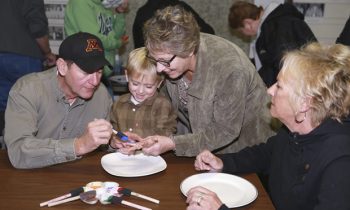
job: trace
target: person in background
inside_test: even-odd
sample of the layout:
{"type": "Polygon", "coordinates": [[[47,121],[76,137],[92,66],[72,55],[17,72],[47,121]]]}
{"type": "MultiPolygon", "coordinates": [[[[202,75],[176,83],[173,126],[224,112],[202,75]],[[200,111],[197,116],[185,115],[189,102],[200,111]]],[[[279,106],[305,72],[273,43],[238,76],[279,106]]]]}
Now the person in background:
{"type": "Polygon", "coordinates": [[[192,13],[198,24],[200,28],[201,32],[212,34],[216,34],[213,28],[201,18],[199,14],[189,5],[186,2],[177,0],[147,0],[147,1],[144,5],[140,7],[136,13],[135,19],[134,21],[132,30],[133,32],[134,48],[137,48],[145,46],[144,42],[143,33],[143,28],[146,21],[150,19],[154,15],[157,10],[162,9],[168,6],[180,5],[181,6],[187,11],[192,13]]]}
{"type": "Polygon", "coordinates": [[[163,76],[157,73],[156,66],[147,57],[147,51],[144,47],[133,50],[129,55],[128,61],[125,72],[128,83],[129,93],[120,96],[116,102],[114,102],[111,115],[111,122],[114,128],[118,131],[127,131],[135,133],[142,137],[146,137],[152,135],[163,135],[168,136],[176,132],[176,114],[169,100],[164,96],[158,93],[157,89],[160,87],[163,80],[163,76]]]}
{"type": "Polygon", "coordinates": [[[283,3],[288,2],[284,0],[253,0],[253,3],[258,6],[262,6],[264,8],[268,6],[270,4],[272,3],[270,2],[283,3]]]}
{"type": "Polygon", "coordinates": [[[17,79],[24,75],[29,73],[42,71],[44,68],[43,63],[46,63],[46,65],[51,66],[55,64],[56,57],[50,50],[48,36],[48,21],[45,12],[43,0],[33,0],[29,1],[19,0],[2,0],[0,10],[0,26],[3,30],[0,34],[0,135],[1,137],[4,126],[4,114],[10,89],[17,79]]]}
{"type": "MultiPolygon", "coordinates": [[[[322,46],[317,43],[313,43],[300,50],[295,50],[286,54],[283,59],[283,65],[278,75],[277,82],[267,90],[272,97],[271,114],[280,120],[284,125],[275,136],[269,138],[267,142],[251,147],[246,148],[237,153],[225,154],[217,157],[207,150],[197,155],[194,167],[200,171],[205,170],[213,172],[220,172],[233,174],[240,173],[252,173],[261,172],[269,174],[269,183],[270,195],[276,209],[290,210],[331,209],[343,210],[350,209],[350,203],[348,199],[350,195],[350,120],[349,116],[350,104],[350,49],[344,45],[322,46]]],[[[188,210],[199,209],[221,210],[228,209],[213,192],[201,187],[190,188],[187,196],[188,210]]]]}
{"type": "Polygon", "coordinates": [[[78,159],[83,155],[95,150],[100,145],[108,143],[112,133],[112,126],[109,122],[109,115],[112,104],[112,100],[104,85],[100,84],[103,67],[109,64],[104,55],[104,49],[100,40],[92,34],[80,32],[67,37],[59,47],[59,57],[56,62],[56,67],[43,72],[29,74],[19,79],[10,90],[8,104],[5,114],[5,133],[4,138],[8,151],[9,158],[14,168],[39,168],[78,159]]]}
{"type": "Polygon", "coordinates": [[[336,40],[336,43],[344,44],[345,45],[350,46],[350,15],[342,31],[339,36],[336,40]]]}
{"type": "MultiPolygon", "coordinates": [[[[127,10],[128,0],[69,0],[66,7],[65,12],[64,24],[65,34],[70,35],[79,32],[85,32],[93,34],[101,40],[105,51],[106,58],[113,67],[113,68],[120,69],[116,66],[115,57],[118,53],[118,50],[128,42],[128,38],[125,34],[125,11],[127,10]]],[[[102,81],[106,86],[110,88],[110,85],[108,79],[114,72],[106,66],[104,69],[102,81]]]]}
{"type": "Polygon", "coordinates": [[[266,88],[251,62],[240,48],[231,42],[217,36],[205,33],[200,33],[199,27],[193,15],[181,6],[177,5],[167,7],[157,12],[145,25],[145,38],[148,51],[148,59],[156,63],[158,72],[166,75],[165,86],[165,94],[170,97],[173,107],[177,110],[178,122],[176,135],[162,136],[163,135],[149,136],[143,139],[131,134],[128,136],[139,141],[143,144],[142,152],[151,155],[156,155],[173,150],[177,156],[194,156],[204,149],[222,153],[233,152],[250,145],[266,141],[268,137],[274,134],[271,128],[271,117],[268,111],[268,104],[270,100],[266,92],[266,88]]]}
{"type": "Polygon", "coordinates": [[[254,38],[251,44],[251,56],[260,75],[268,88],[276,82],[276,78],[280,68],[280,61],[285,50],[297,49],[309,42],[317,41],[315,36],[305,21],[303,14],[298,11],[293,5],[288,3],[280,4],[273,2],[266,8],[259,7],[251,3],[243,1],[237,1],[231,6],[228,19],[231,28],[246,36],[254,38]]]}

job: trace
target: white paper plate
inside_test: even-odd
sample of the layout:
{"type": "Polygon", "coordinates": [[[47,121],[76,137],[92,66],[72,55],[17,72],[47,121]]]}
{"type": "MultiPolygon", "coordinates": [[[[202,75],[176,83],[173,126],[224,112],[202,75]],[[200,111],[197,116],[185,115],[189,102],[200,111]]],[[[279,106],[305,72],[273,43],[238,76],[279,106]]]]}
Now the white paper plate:
{"type": "Polygon", "coordinates": [[[200,174],[193,175],[183,180],[180,186],[182,193],[186,196],[188,191],[193,187],[197,186],[201,186],[206,188],[216,193],[222,202],[230,208],[234,208],[246,205],[254,201],[257,197],[258,193],[256,187],[248,181],[240,177],[233,175],[222,173],[204,173],[200,174]]]}
{"type": "Polygon", "coordinates": [[[125,155],[117,152],[104,155],[101,159],[101,164],[104,170],[108,172],[109,174],[122,177],[136,177],[150,175],[164,170],[167,166],[166,162],[162,157],[158,156],[147,156],[142,153],[138,153],[134,155],[125,155]]]}

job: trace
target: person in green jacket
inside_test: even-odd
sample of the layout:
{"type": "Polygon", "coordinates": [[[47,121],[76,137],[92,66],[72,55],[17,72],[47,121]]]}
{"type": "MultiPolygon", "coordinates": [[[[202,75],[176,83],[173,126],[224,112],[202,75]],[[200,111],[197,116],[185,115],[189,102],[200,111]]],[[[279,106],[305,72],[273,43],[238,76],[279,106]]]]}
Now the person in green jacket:
{"type": "MultiPolygon", "coordinates": [[[[115,57],[118,52],[118,49],[127,43],[127,39],[125,35],[125,11],[128,4],[128,0],[69,0],[65,9],[64,28],[66,35],[70,35],[79,32],[87,32],[95,35],[101,40],[105,51],[105,56],[112,66],[115,66],[115,57]]],[[[103,79],[105,80],[112,75],[113,71],[107,67],[105,67],[103,73],[103,79]]]]}

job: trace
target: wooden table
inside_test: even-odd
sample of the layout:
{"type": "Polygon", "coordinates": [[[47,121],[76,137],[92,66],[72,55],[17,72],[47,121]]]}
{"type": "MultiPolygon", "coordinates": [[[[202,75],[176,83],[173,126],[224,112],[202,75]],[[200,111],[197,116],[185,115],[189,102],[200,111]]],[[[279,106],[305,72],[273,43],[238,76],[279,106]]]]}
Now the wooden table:
{"type": "MultiPolygon", "coordinates": [[[[79,200],[52,207],[38,207],[40,203],[67,193],[71,190],[84,185],[92,181],[111,181],[118,182],[120,186],[131,189],[136,192],[150,196],[160,200],[160,204],[156,204],[137,198],[127,196],[126,200],[142,205],[155,210],[182,210],[186,209],[185,196],[183,196],[180,190],[180,183],[187,177],[197,173],[193,166],[194,158],[177,157],[169,153],[162,156],[167,163],[167,168],[163,171],[149,176],[129,178],[125,178],[113,176],[104,171],[100,163],[100,159],[106,153],[100,152],[95,152],[86,156],[79,160],[73,162],[61,164],[40,169],[36,169],[22,170],[13,168],[8,159],[6,151],[0,149],[0,181],[1,185],[0,196],[0,210],[7,210],[58,209],[70,209],[68,210],[81,209],[87,210],[94,209],[133,209],[119,205],[103,205],[99,203],[92,205],[86,204],[79,200]]],[[[263,209],[274,209],[270,199],[255,173],[241,176],[255,185],[258,190],[258,198],[250,204],[238,209],[254,209],[258,210],[263,209]]]]}

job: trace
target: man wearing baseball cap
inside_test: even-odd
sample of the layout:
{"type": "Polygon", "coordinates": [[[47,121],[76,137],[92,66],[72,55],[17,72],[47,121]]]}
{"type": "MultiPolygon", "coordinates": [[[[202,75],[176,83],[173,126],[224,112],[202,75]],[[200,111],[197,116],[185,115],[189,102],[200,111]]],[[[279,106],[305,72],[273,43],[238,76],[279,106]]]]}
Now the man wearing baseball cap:
{"type": "Polygon", "coordinates": [[[62,43],[59,49],[59,57],[56,62],[56,67],[43,72],[30,74],[19,79],[10,91],[7,108],[5,114],[5,131],[4,138],[8,151],[9,158],[13,166],[17,168],[38,168],[74,160],[85,154],[94,150],[103,144],[107,145],[112,133],[112,127],[109,121],[109,114],[112,100],[104,85],[100,83],[103,68],[110,65],[104,55],[104,49],[99,38],[91,34],[80,32],[67,37],[62,43]]]}

